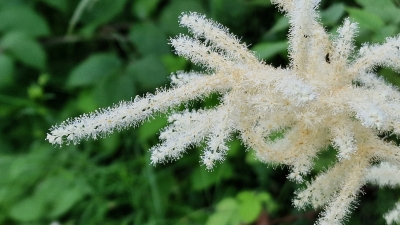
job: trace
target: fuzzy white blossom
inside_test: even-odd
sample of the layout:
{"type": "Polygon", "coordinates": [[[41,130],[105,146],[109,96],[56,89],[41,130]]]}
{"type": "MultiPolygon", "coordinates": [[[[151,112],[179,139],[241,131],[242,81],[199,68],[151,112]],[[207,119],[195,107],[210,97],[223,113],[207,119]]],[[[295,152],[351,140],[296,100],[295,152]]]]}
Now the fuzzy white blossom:
{"type": "MultiPolygon", "coordinates": [[[[155,164],[180,158],[190,146],[204,147],[204,152],[201,156],[202,163],[210,169],[218,162],[222,162],[229,149],[226,144],[234,133],[238,133],[242,143],[252,150],[261,162],[286,165],[292,170],[287,179],[299,182],[310,172],[319,153],[331,144],[337,152],[337,163],[318,175],[301,190],[297,191],[293,202],[299,209],[309,205],[315,208],[320,207],[324,209],[316,224],[323,225],[341,224],[351,211],[362,186],[368,182],[380,185],[399,185],[400,147],[385,141],[378,135],[391,134],[400,135],[400,92],[375,74],[374,68],[383,66],[400,72],[400,36],[389,38],[382,44],[365,44],[356,52],[353,40],[357,33],[357,24],[348,19],[338,29],[338,35],[331,37],[319,22],[318,0],[272,0],[289,19],[290,27],[288,36],[290,64],[285,68],[275,68],[261,61],[225,27],[197,13],[183,13],[180,18],[180,25],[189,29],[191,36],[181,34],[169,41],[178,54],[207,69],[204,73],[192,72],[179,72],[171,76],[172,89],[162,89],[129,102],[125,102],[68,120],[51,128],[47,138],[50,143],[57,145],[77,143],[83,139],[104,137],[113,132],[139,125],[156,113],[165,113],[183,103],[217,93],[221,96],[219,105],[210,109],[175,111],[169,116],[169,125],[160,132],[161,143],[151,148],[151,163],[155,164]],[[268,137],[276,131],[284,131],[284,137],[273,141],[268,137]]],[[[394,218],[390,212],[387,217],[394,218]]]]}

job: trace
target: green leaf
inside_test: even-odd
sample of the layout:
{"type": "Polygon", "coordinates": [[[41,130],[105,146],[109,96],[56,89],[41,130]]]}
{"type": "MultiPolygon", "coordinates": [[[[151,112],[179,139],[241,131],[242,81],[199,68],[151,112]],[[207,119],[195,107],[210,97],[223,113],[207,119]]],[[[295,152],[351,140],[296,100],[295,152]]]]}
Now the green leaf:
{"type": "Polygon", "coordinates": [[[12,206],[10,210],[10,217],[20,222],[28,222],[33,221],[38,219],[44,214],[45,210],[45,206],[41,200],[35,197],[30,197],[22,200],[13,206],[12,206]]]}
{"type": "Polygon", "coordinates": [[[329,25],[331,26],[336,25],[341,18],[345,12],[345,7],[343,3],[337,3],[333,4],[328,8],[321,12],[321,19],[323,24],[325,25],[329,25]]]}
{"type": "Polygon", "coordinates": [[[12,83],[14,76],[14,63],[12,59],[8,56],[4,54],[0,54],[0,89],[9,85],[12,83]]]}
{"type": "Polygon", "coordinates": [[[266,209],[269,213],[273,213],[276,212],[279,206],[273,199],[269,193],[265,192],[261,192],[256,195],[257,200],[260,201],[261,204],[265,204],[266,208],[266,209]]]}
{"type": "Polygon", "coordinates": [[[162,127],[163,128],[167,123],[167,119],[164,115],[163,117],[158,117],[152,120],[150,121],[152,122],[145,123],[138,128],[138,137],[137,141],[141,143],[147,142],[150,138],[155,137],[155,133],[156,135],[162,127]]]}
{"type": "Polygon", "coordinates": [[[380,1],[374,0],[356,0],[356,2],[362,6],[363,6],[364,10],[374,14],[382,19],[387,22],[397,23],[400,22],[399,11],[399,7],[395,5],[394,1],[390,0],[378,0],[380,1]]]}
{"type": "Polygon", "coordinates": [[[5,7],[0,10],[0,32],[8,32],[17,31],[22,32],[28,35],[36,37],[37,36],[49,35],[50,31],[46,22],[42,17],[30,8],[25,6],[20,5],[16,6],[5,7]]]}
{"type": "Polygon", "coordinates": [[[85,190],[76,186],[75,187],[69,188],[66,187],[60,194],[57,198],[53,199],[53,203],[50,212],[48,212],[47,217],[52,218],[56,218],[62,215],[72,208],[75,204],[85,196],[85,190]]]}
{"type": "Polygon", "coordinates": [[[382,43],[387,37],[393,36],[398,33],[398,31],[399,29],[397,25],[387,25],[376,31],[373,36],[372,39],[373,42],[378,42],[382,43]]]}
{"type": "Polygon", "coordinates": [[[68,8],[68,3],[67,1],[69,0],[41,0],[44,2],[48,5],[64,13],[67,12],[68,8]]]}
{"type": "Polygon", "coordinates": [[[126,1],[127,0],[98,0],[94,1],[91,1],[88,5],[84,10],[82,15],[81,16],[82,21],[86,24],[89,24],[93,26],[97,26],[108,22],[121,12],[124,8],[126,1]]]}
{"type": "Polygon", "coordinates": [[[282,31],[287,30],[289,26],[289,19],[286,17],[280,17],[278,20],[268,32],[269,33],[276,33],[282,31]]]}
{"type": "Polygon", "coordinates": [[[349,14],[351,18],[358,22],[361,28],[363,28],[368,29],[373,31],[379,29],[384,26],[384,21],[379,17],[369,12],[355,8],[347,7],[346,10],[349,14]]]}
{"type": "Polygon", "coordinates": [[[166,69],[168,74],[181,70],[184,70],[187,65],[188,65],[188,61],[182,57],[177,56],[172,54],[167,54],[169,55],[163,55],[161,58],[162,61],[166,69]]]}
{"type": "Polygon", "coordinates": [[[267,60],[273,57],[277,54],[281,52],[286,51],[288,47],[288,45],[286,41],[281,41],[283,42],[274,42],[260,43],[253,46],[251,50],[255,51],[257,56],[262,59],[267,60]]]}
{"type": "Polygon", "coordinates": [[[238,216],[238,212],[239,208],[238,203],[235,198],[226,198],[217,204],[216,208],[216,212],[211,215],[208,219],[206,223],[206,225],[236,225],[240,224],[240,219],[238,216]]]}
{"type": "Polygon", "coordinates": [[[238,204],[236,200],[237,199],[231,198],[225,198],[220,202],[218,203],[216,207],[217,211],[226,211],[226,212],[230,211],[234,211],[238,209],[238,204]]]}
{"type": "Polygon", "coordinates": [[[187,29],[181,28],[178,23],[178,18],[182,13],[183,12],[197,12],[203,14],[206,12],[204,8],[200,3],[200,1],[175,0],[172,0],[169,4],[163,11],[160,17],[160,24],[163,30],[167,33],[171,35],[177,35],[180,33],[184,33],[188,30],[187,29]]]}
{"type": "Polygon", "coordinates": [[[82,112],[88,112],[93,111],[99,108],[99,105],[97,104],[96,103],[94,95],[94,92],[90,90],[84,90],[80,92],[79,95],[75,101],[74,99],[74,103],[78,110],[82,112]]]}
{"type": "Polygon", "coordinates": [[[239,206],[239,212],[241,219],[242,222],[247,223],[251,223],[255,221],[260,213],[262,209],[262,205],[261,204],[256,197],[254,193],[255,192],[244,191],[240,193],[239,193],[237,198],[238,198],[240,203],[239,206]]]}
{"type": "Polygon", "coordinates": [[[151,90],[164,84],[168,81],[167,79],[168,75],[166,70],[163,64],[159,58],[151,55],[146,57],[132,63],[128,66],[127,70],[127,74],[135,78],[135,82],[139,84],[143,88],[146,90],[151,90]]]}
{"type": "Polygon", "coordinates": [[[227,162],[225,162],[220,165],[214,167],[213,171],[208,171],[201,167],[196,168],[193,173],[191,177],[191,181],[193,190],[202,190],[208,188],[217,183],[223,179],[227,179],[233,176],[233,171],[232,166],[227,162]]]}
{"type": "Polygon", "coordinates": [[[108,53],[101,53],[97,54],[93,54],[76,67],[71,73],[67,82],[67,86],[71,88],[79,87],[89,85],[95,84],[95,83],[99,82],[99,79],[115,74],[121,69],[122,62],[120,60],[116,55],[108,53]]]}
{"type": "Polygon", "coordinates": [[[42,70],[45,68],[46,60],[46,54],[42,47],[39,43],[23,33],[19,32],[12,32],[6,34],[0,42],[0,46],[7,52],[11,53],[15,58],[28,65],[42,70]]]}
{"type": "Polygon", "coordinates": [[[135,96],[135,88],[133,78],[127,75],[123,74],[119,74],[117,75],[113,75],[106,77],[101,81],[99,85],[97,85],[94,91],[94,95],[99,107],[104,107],[109,106],[123,100],[127,101],[135,96]]]}
{"type": "Polygon", "coordinates": [[[137,0],[133,2],[132,7],[132,14],[133,14],[139,18],[142,19],[147,19],[156,8],[160,0],[137,0]]]}
{"type": "Polygon", "coordinates": [[[139,51],[142,55],[162,55],[170,53],[170,48],[167,43],[168,39],[166,35],[162,32],[160,28],[149,22],[143,23],[137,23],[132,26],[129,36],[132,41],[135,45],[135,46],[139,51]]]}

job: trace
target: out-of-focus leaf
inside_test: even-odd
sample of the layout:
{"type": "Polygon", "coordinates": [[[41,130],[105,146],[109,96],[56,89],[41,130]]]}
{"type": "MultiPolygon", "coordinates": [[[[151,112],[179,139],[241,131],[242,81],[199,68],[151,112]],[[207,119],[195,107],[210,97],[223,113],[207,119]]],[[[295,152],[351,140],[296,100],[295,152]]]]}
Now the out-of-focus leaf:
{"type": "Polygon", "coordinates": [[[272,5],[270,0],[251,0],[247,2],[252,5],[266,7],[272,5]]]}
{"type": "Polygon", "coordinates": [[[204,14],[205,13],[205,9],[204,8],[200,3],[200,1],[175,0],[174,0],[169,3],[169,4],[163,11],[160,17],[160,24],[163,30],[170,35],[176,35],[180,33],[185,33],[186,29],[180,27],[178,23],[178,18],[182,13],[183,12],[196,12],[204,14]]]}
{"type": "Polygon", "coordinates": [[[260,192],[262,193],[258,193],[256,199],[261,202],[261,204],[265,205],[266,206],[266,210],[270,213],[274,213],[278,208],[279,205],[275,202],[269,193],[265,192],[260,192]]]}
{"type": "Polygon", "coordinates": [[[126,2],[126,0],[96,0],[90,2],[83,12],[81,16],[82,21],[86,24],[97,25],[103,24],[111,20],[123,10],[126,2]]]}
{"type": "Polygon", "coordinates": [[[53,199],[53,203],[50,212],[48,212],[47,217],[52,218],[56,218],[62,215],[66,212],[80,200],[85,196],[85,190],[81,188],[80,189],[78,185],[74,187],[70,188],[65,188],[60,194],[57,198],[53,199]]]}
{"type": "Polygon", "coordinates": [[[15,58],[30,66],[43,70],[45,68],[46,60],[46,56],[45,52],[39,43],[23,33],[19,32],[11,32],[6,34],[0,42],[0,46],[8,52],[12,54],[15,58]]]}
{"type": "Polygon", "coordinates": [[[154,134],[158,133],[160,129],[164,127],[167,123],[167,118],[165,117],[158,117],[150,121],[149,123],[145,123],[138,128],[138,139],[137,141],[141,143],[148,141],[149,138],[154,137],[154,134]]]}
{"type": "Polygon", "coordinates": [[[187,65],[188,65],[188,61],[185,59],[181,57],[176,56],[172,54],[168,54],[161,57],[161,59],[164,65],[167,70],[167,73],[170,74],[170,73],[182,70],[184,70],[187,65]]]}
{"type": "Polygon", "coordinates": [[[39,36],[48,35],[50,32],[46,21],[38,14],[30,8],[21,5],[19,6],[15,6],[5,7],[0,9],[0,32],[9,32],[14,31],[23,32],[28,35],[33,36],[39,36]]]}
{"type": "Polygon", "coordinates": [[[241,218],[241,222],[248,223],[254,222],[256,220],[262,209],[262,205],[261,204],[256,197],[254,193],[255,192],[246,191],[242,191],[244,192],[239,193],[237,197],[240,203],[239,206],[239,213],[241,218]]]}
{"type": "Polygon", "coordinates": [[[138,83],[140,87],[151,90],[162,85],[166,83],[168,75],[166,70],[160,59],[157,57],[151,55],[144,58],[134,62],[129,65],[127,69],[127,74],[135,78],[135,83],[138,83]]]}
{"type": "Polygon", "coordinates": [[[236,225],[240,224],[240,219],[238,211],[239,210],[239,206],[237,200],[233,198],[226,198],[224,199],[216,205],[216,212],[211,215],[208,219],[206,223],[206,225],[236,225]]]}
{"type": "Polygon", "coordinates": [[[132,7],[132,13],[136,16],[141,19],[145,19],[149,17],[151,14],[156,8],[160,0],[137,0],[133,2],[132,7]]]}
{"type": "Polygon", "coordinates": [[[41,0],[44,2],[48,5],[57,9],[64,13],[67,12],[68,8],[68,6],[67,1],[69,0],[41,0]]]}
{"type": "Polygon", "coordinates": [[[233,176],[233,171],[232,166],[227,162],[225,162],[220,165],[215,166],[213,170],[212,171],[208,171],[204,168],[203,167],[199,167],[195,169],[193,174],[191,177],[192,188],[195,190],[202,190],[208,188],[223,179],[227,179],[233,176]]]}
{"type": "Polygon", "coordinates": [[[132,41],[135,45],[135,46],[139,51],[142,55],[162,55],[170,53],[170,48],[167,43],[168,41],[167,37],[160,29],[160,28],[149,22],[143,23],[137,23],[132,26],[129,36],[132,41]]]}
{"type": "Polygon", "coordinates": [[[373,42],[381,42],[381,43],[388,37],[394,36],[394,35],[398,33],[399,29],[399,27],[394,25],[387,25],[376,31],[373,36],[372,39],[373,42]]]}
{"type": "Polygon", "coordinates": [[[12,59],[8,56],[4,54],[0,54],[0,88],[2,88],[6,86],[11,84],[13,80],[14,72],[14,64],[12,59]]]}
{"type": "Polygon", "coordinates": [[[256,55],[260,58],[266,60],[270,59],[271,58],[277,54],[281,52],[286,51],[288,47],[288,45],[286,41],[282,41],[284,42],[260,43],[255,45],[251,50],[256,52],[256,55]]]}
{"type": "Polygon", "coordinates": [[[93,54],[88,58],[76,67],[71,73],[67,82],[67,86],[71,88],[75,87],[79,87],[87,85],[91,85],[97,83],[100,79],[116,73],[121,69],[122,62],[120,60],[116,55],[109,53],[101,53],[97,54],[93,54]]]}
{"type": "Polygon", "coordinates": [[[49,207],[49,209],[46,213],[46,217],[51,218],[55,218],[62,215],[67,211],[83,197],[86,193],[87,189],[83,186],[78,185],[77,183],[73,183],[71,178],[68,178],[74,176],[68,172],[67,173],[57,177],[52,177],[48,178],[40,183],[37,187],[35,192],[33,196],[40,202],[45,205],[49,207]]]}
{"type": "MultiPolygon", "coordinates": [[[[225,26],[229,27],[230,30],[235,30],[235,34],[237,35],[241,33],[245,33],[249,28],[254,26],[251,24],[247,23],[245,18],[253,17],[255,11],[253,10],[260,6],[257,6],[248,2],[250,1],[236,0],[211,0],[209,4],[211,9],[211,17],[217,21],[225,26]],[[229,10],[227,10],[227,6],[229,6],[229,10]]],[[[253,27],[257,29],[259,28],[253,27]]]]}
{"type": "Polygon", "coordinates": [[[38,219],[42,216],[45,211],[45,206],[41,200],[35,197],[30,197],[22,200],[15,205],[11,207],[10,214],[11,217],[16,220],[20,222],[28,222],[33,221],[38,219]]]}
{"type": "Polygon", "coordinates": [[[282,31],[287,30],[289,26],[289,19],[286,17],[280,17],[270,30],[269,29],[268,33],[274,33],[282,31]]]}
{"type": "Polygon", "coordinates": [[[342,3],[336,3],[334,4],[333,4],[328,8],[321,12],[321,19],[323,24],[326,25],[336,25],[345,12],[345,5],[342,3]]]}
{"type": "Polygon", "coordinates": [[[400,8],[394,4],[394,1],[390,0],[378,0],[380,1],[374,0],[356,0],[356,2],[362,6],[363,6],[363,10],[374,14],[379,17],[383,20],[387,22],[391,22],[396,23],[400,22],[400,18],[399,14],[400,8]]]}
{"type": "Polygon", "coordinates": [[[95,98],[97,102],[99,107],[104,107],[109,106],[123,100],[127,101],[134,97],[136,92],[133,79],[131,76],[126,75],[122,75],[118,74],[120,75],[115,75],[109,76],[103,79],[102,80],[98,86],[97,84],[95,91],[95,98]]]}
{"type": "Polygon", "coordinates": [[[361,28],[369,29],[370,30],[374,30],[379,29],[384,26],[384,21],[379,17],[374,14],[371,13],[360,9],[348,7],[346,7],[346,10],[349,14],[351,18],[358,22],[361,28]]]}
{"type": "Polygon", "coordinates": [[[38,159],[31,160],[31,159],[27,157],[23,157],[21,158],[16,158],[12,163],[9,169],[9,171],[10,179],[15,180],[19,180],[20,182],[24,182],[31,183],[28,181],[32,181],[36,179],[42,172],[42,166],[38,160],[38,159]]]}

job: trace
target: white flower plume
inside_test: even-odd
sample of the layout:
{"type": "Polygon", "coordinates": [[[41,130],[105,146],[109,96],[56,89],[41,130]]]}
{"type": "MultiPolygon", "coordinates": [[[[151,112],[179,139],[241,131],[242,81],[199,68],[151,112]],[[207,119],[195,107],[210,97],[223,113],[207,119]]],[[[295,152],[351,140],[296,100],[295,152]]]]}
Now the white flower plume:
{"type": "MultiPolygon", "coordinates": [[[[223,161],[228,149],[226,144],[234,133],[238,133],[241,140],[247,147],[254,150],[258,159],[266,163],[283,164],[292,168],[288,178],[300,182],[310,171],[319,152],[331,144],[337,151],[337,163],[317,177],[302,190],[298,191],[294,203],[299,209],[307,205],[325,208],[316,224],[341,224],[348,214],[362,186],[367,182],[379,182],[369,177],[379,177],[379,170],[372,164],[385,161],[385,174],[399,174],[400,148],[379,138],[378,134],[391,133],[400,135],[400,92],[393,86],[388,84],[374,73],[374,68],[381,66],[400,71],[400,36],[389,38],[382,44],[364,44],[358,52],[353,43],[357,30],[357,24],[346,18],[336,37],[330,37],[319,22],[318,0],[272,0],[289,18],[289,53],[290,63],[287,68],[275,68],[261,61],[225,27],[196,13],[183,13],[180,19],[180,25],[188,28],[192,36],[180,35],[169,40],[177,54],[206,69],[205,73],[191,72],[180,72],[171,76],[172,88],[168,90],[163,89],[130,102],[121,102],[117,105],[69,120],[51,128],[46,140],[53,144],[76,143],[83,139],[103,137],[114,131],[136,126],[156,113],[165,112],[185,102],[217,93],[221,94],[220,105],[213,108],[171,113],[169,119],[170,125],[163,129],[160,135],[161,143],[151,148],[151,162],[154,164],[180,158],[189,146],[205,146],[200,160],[208,168],[212,168],[217,161],[223,161]],[[272,141],[268,138],[272,132],[285,130],[283,139],[272,141]]],[[[390,185],[392,181],[381,181],[390,185]]]]}

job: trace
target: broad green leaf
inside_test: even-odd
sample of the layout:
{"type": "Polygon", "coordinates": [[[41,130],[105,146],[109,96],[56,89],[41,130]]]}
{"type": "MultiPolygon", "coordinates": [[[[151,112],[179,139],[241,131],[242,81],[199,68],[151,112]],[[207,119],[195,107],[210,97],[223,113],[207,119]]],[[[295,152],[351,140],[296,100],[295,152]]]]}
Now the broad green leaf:
{"type": "Polygon", "coordinates": [[[7,52],[11,53],[15,58],[28,65],[43,70],[46,65],[46,54],[41,45],[37,41],[32,39],[28,36],[23,33],[19,32],[10,32],[5,35],[0,42],[0,46],[7,52]]]}
{"type": "Polygon", "coordinates": [[[380,1],[374,0],[356,0],[356,2],[362,6],[363,6],[363,10],[367,11],[374,14],[382,19],[387,22],[391,22],[396,23],[400,22],[400,18],[399,13],[400,9],[399,7],[395,5],[393,0],[378,0],[380,1]]]}
{"type": "Polygon", "coordinates": [[[382,43],[387,37],[389,37],[393,36],[397,34],[399,30],[399,27],[394,25],[387,25],[376,31],[373,36],[372,39],[373,42],[378,42],[382,43]]]}
{"type": "Polygon", "coordinates": [[[227,179],[233,176],[233,171],[232,166],[227,162],[225,162],[220,165],[215,165],[215,166],[212,171],[208,171],[204,168],[203,167],[199,167],[195,169],[192,176],[191,177],[191,181],[193,190],[202,190],[208,188],[217,183],[223,179],[227,179]]]}
{"type": "Polygon", "coordinates": [[[14,63],[12,59],[8,56],[4,54],[0,54],[0,88],[10,85],[12,83],[14,76],[14,63]]]}
{"type": "Polygon", "coordinates": [[[137,141],[141,143],[148,141],[149,139],[155,136],[155,134],[158,134],[161,128],[163,128],[167,123],[167,119],[164,115],[163,117],[157,117],[149,122],[145,123],[138,128],[138,137],[137,141]]]}
{"type": "Polygon", "coordinates": [[[175,0],[172,0],[169,4],[163,11],[160,17],[160,24],[163,30],[170,35],[176,35],[180,33],[185,33],[187,29],[181,28],[178,23],[178,18],[182,13],[183,12],[196,12],[204,14],[205,13],[205,9],[204,8],[200,3],[200,1],[175,0]]]}
{"type": "Polygon", "coordinates": [[[321,19],[323,24],[326,25],[332,25],[330,26],[336,25],[344,14],[345,12],[345,7],[343,3],[337,3],[333,4],[328,8],[321,12],[321,19]]]}
{"type": "Polygon", "coordinates": [[[78,109],[79,111],[84,112],[90,112],[95,110],[99,108],[99,105],[97,104],[96,103],[94,95],[94,92],[90,90],[84,90],[80,92],[78,97],[74,100],[74,104],[78,109]]]}
{"type": "Polygon", "coordinates": [[[233,212],[226,212],[222,213],[218,212],[216,213],[215,213],[210,216],[209,217],[206,223],[206,225],[231,225],[230,220],[231,220],[230,215],[231,214],[233,214],[233,212]]]}
{"type": "Polygon", "coordinates": [[[126,1],[127,0],[96,0],[94,1],[92,0],[84,10],[81,16],[81,18],[84,23],[88,25],[98,25],[103,24],[108,22],[116,16],[121,13],[121,12],[124,8],[126,1]]]}
{"type": "Polygon", "coordinates": [[[76,67],[71,73],[67,82],[67,86],[71,88],[75,87],[79,87],[88,85],[92,85],[96,83],[101,79],[110,75],[115,74],[121,69],[122,62],[120,60],[116,55],[108,53],[101,53],[97,54],[93,54],[76,67]]]}
{"type": "Polygon", "coordinates": [[[94,95],[99,107],[104,107],[109,106],[123,100],[127,101],[134,97],[136,92],[134,84],[133,77],[123,74],[118,74],[116,75],[111,75],[104,78],[101,81],[96,87],[94,91],[94,95]]]}
{"type": "Polygon", "coordinates": [[[271,58],[277,54],[281,52],[286,51],[288,47],[288,45],[286,41],[281,41],[283,42],[269,42],[256,44],[251,50],[256,52],[256,55],[260,58],[267,60],[271,58]]]}
{"type": "Polygon", "coordinates": [[[355,8],[347,7],[346,10],[349,14],[351,18],[358,22],[361,28],[365,28],[371,30],[375,30],[379,29],[384,26],[384,21],[379,17],[369,12],[359,9],[355,8]]]}
{"type": "Polygon", "coordinates": [[[242,192],[238,194],[239,204],[239,212],[241,219],[242,222],[246,223],[250,223],[255,221],[260,213],[262,209],[262,205],[261,204],[256,198],[253,192],[242,192]]]}
{"type": "Polygon", "coordinates": [[[164,84],[168,81],[168,75],[166,70],[163,64],[159,58],[154,56],[148,56],[130,64],[127,69],[127,75],[134,77],[136,83],[138,83],[140,87],[146,90],[151,90],[164,84]]]}
{"type": "Polygon", "coordinates": [[[11,6],[9,7],[5,7],[0,10],[0,32],[8,32],[15,31],[22,32],[33,37],[47,35],[50,33],[49,28],[46,21],[38,14],[30,8],[25,6],[11,6]]]}
{"type": "Polygon", "coordinates": [[[11,207],[10,212],[10,216],[17,221],[22,222],[28,222],[38,220],[45,212],[45,206],[41,200],[35,197],[30,197],[22,200],[11,207]]]}
{"type": "Polygon", "coordinates": [[[226,198],[217,204],[216,209],[218,211],[234,211],[238,209],[238,204],[236,200],[237,199],[231,198],[226,198]]]}
{"type": "Polygon", "coordinates": [[[168,75],[169,74],[177,71],[184,70],[187,65],[188,65],[188,61],[182,57],[177,56],[172,54],[162,55],[161,59],[163,63],[163,64],[167,70],[168,75]]]}
{"type": "Polygon", "coordinates": [[[36,158],[36,160],[32,160],[31,161],[29,157],[23,157],[19,158],[16,158],[12,163],[9,169],[9,171],[10,179],[15,180],[13,181],[18,180],[21,182],[31,183],[28,181],[32,181],[36,179],[41,174],[42,170],[42,166],[36,158]]]}
{"type": "Polygon", "coordinates": [[[133,15],[134,15],[141,19],[147,19],[153,12],[156,8],[160,0],[137,0],[133,2],[132,7],[132,11],[133,15]]]}
{"type": "Polygon", "coordinates": [[[216,211],[210,216],[209,217],[206,223],[206,225],[236,225],[240,224],[240,219],[238,211],[239,210],[239,206],[237,200],[233,198],[226,198],[222,200],[222,201],[218,203],[216,207],[216,211]]]}
{"type": "Polygon", "coordinates": [[[66,188],[61,192],[60,193],[57,198],[53,199],[51,206],[52,205],[50,212],[47,212],[47,217],[52,218],[56,218],[62,215],[72,208],[75,204],[85,196],[85,190],[80,188],[79,189],[79,185],[71,188],[64,187],[66,188]]]}
{"type": "Polygon", "coordinates": [[[261,192],[256,195],[257,200],[261,202],[260,203],[266,206],[266,210],[270,213],[274,213],[278,208],[279,206],[273,199],[269,193],[265,192],[261,192]]]}
{"type": "Polygon", "coordinates": [[[250,150],[246,152],[245,162],[250,165],[259,165],[263,163],[257,158],[256,157],[253,149],[250,150]]]}
{"type": "Polygon", "coordinates": [[[269,29],[268,33],[274,33],[282,31],[287,30],[289,26],[289,19],[286,17],[280,17],[270,30],[269,29]]]}
{"type": "Polygon", "coordinates": [[[234,30],[236,35],[247,32],[252,29],[259,29],[257,23],[248,24],[248,18],[254,16],[255,9],[259,6],[250,3],[250,1],[236,0],[213,0],[209,3],[211,10],[211,17],[231,30],[234,30]],[[227,6],[229,6],[229,10],[227,10],[227,6]]]}
{"type": "Polygon", "coordinates": [[[149,22],[143,23],[137,23],[132,26],[129,36],[131,40],[142,55],[162,55],[170,53],[170,48],[167,44],[168,40],[167,36],[163,33],[161,29],[155,25],[149,22]]]}

